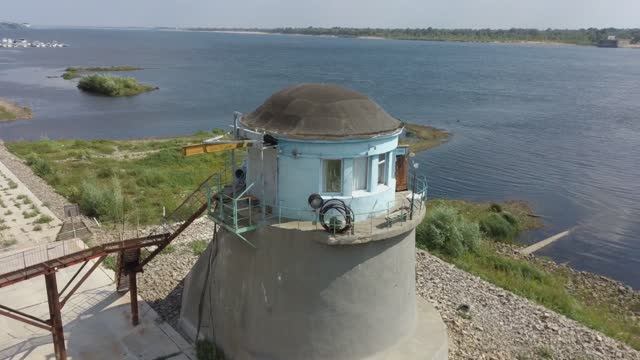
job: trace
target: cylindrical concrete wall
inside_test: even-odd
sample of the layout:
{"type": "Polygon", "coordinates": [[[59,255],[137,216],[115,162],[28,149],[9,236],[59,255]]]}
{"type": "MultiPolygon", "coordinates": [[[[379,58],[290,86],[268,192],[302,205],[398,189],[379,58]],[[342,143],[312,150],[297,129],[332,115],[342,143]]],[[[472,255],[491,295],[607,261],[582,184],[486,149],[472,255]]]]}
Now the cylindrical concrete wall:
{"type": "Polygon", "coordinates": [[[245,235],[258,249],[250,247],[235,235],[222,231],[218,233],[218,252],[209,278],[207,291],[202,292],[206,277],[211,248],[202,256],[185,281],[180,325],[193,337],[198,323],[199,305],[203,303],[201,334],[214,338],[217,345],[232,359],[359,359],[368,357],[384,350],[413,333],[416,321],[415,268],[415,232],[411,231],[389,239],[356,245],[325,245],[313,237],[327,237],[324,232],[289,230],[266,226],[245,235]]]}

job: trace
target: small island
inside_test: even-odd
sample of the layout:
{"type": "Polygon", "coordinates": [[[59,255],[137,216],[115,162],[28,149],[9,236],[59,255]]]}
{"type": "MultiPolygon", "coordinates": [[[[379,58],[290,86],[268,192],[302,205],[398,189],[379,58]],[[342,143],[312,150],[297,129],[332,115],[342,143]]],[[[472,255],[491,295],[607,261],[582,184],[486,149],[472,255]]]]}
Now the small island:
{"type": "Polygon", "coordinates": [[[4,99],[0,98],[0,122],[7,121],[30,119],[32,118],[32,111],[27,107],[22,107],[17,104],[4,99]]]}
{"type": "Polygon", "coordinates": [[[68,80],[79,78],[83,76],[101,72],[126,72],[142,70],[143,68],[132,66],[107,66],[105,67],[70,67],[66,68],[62,76],[63,79],[68,80]]]}
{"type": "Polygon", "coordinates": [[[158,87],[140,83],[135,78],[127,77],[119,77],[96,74],[82,77],[78,83],[77,87],[85,92],[112,97],[132,96],[158,89],[158,87]]]}
{"type": "Polygon", "coordinates": [[[409,123],[403,123],[405,130],[404,135],[400,140],[401,145],[409,145],[411,151],[416,153],[436,147],[448,140],[450,136],[449,132],[429,126],[409,123]]]}

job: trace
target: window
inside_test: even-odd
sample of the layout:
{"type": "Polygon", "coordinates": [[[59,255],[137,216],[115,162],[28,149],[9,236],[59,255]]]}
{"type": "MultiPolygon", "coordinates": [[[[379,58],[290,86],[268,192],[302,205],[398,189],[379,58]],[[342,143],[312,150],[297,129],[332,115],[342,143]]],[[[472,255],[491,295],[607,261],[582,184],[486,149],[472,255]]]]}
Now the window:
{"type": "Polygon", "coordinates": [[[323,160],[323,192],[328,193],[341,193],[342,189],[342,160],[323,160]]]}
{"type": "Polygon", "coordinates": [[[368,157],[360,157],[358,158],[354,158],[353,175],[353,190],[367,190],[368,168],[368,157]]]}
{"type": "Polygon", "coordinates": [[[378,184],[386,184],[387,172],[387,154],[380,154],[378,157],[378,184]]]}

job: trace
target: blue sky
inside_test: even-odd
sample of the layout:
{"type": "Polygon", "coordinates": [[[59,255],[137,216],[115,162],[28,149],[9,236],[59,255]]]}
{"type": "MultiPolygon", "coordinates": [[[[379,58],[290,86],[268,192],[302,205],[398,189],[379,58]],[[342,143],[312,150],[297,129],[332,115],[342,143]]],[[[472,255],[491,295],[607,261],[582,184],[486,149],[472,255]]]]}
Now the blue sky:
{"type": "Polygon", "coordinates": [[[0,20],[27,22],[37,25],[112,26],[205,26],[234,27],[329,26],[379,27],[501,28],[522,27],[540,28],[625,27],[640,27],[640,0],[620,0],[613,2],[602,0],[388,0],[226,0],[18,0],[2,0],[0,20]]]}

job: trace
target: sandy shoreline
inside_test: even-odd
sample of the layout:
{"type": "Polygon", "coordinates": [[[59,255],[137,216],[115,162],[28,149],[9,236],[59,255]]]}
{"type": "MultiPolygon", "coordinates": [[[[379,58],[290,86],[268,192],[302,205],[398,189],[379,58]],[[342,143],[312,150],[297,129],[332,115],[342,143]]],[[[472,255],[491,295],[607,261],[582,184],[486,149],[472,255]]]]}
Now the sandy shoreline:
{"type": "Polygon", "coordinates": [[[27,107],[22,107],[15,103],[5,99],[0,98],[0,122],[4,121],[25,120],[32,119],[32,111],[27,107]]]}

